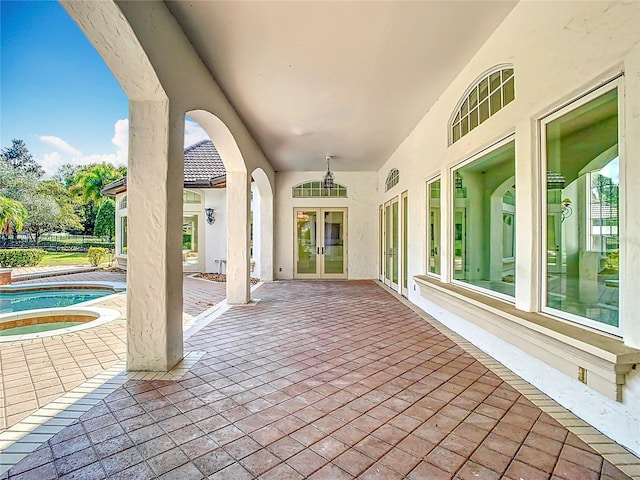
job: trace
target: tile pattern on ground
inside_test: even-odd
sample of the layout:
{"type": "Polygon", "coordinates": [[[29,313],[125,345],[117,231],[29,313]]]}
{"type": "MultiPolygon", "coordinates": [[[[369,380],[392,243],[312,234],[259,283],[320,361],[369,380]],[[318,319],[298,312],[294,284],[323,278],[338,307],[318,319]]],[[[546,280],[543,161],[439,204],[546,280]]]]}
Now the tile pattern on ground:
{"type": "Polygon", "coordinates": [[[234,307],[186,341],[185,350],[206,352],[180,381],[130,380],[0,478],[297,478],[472,479],[629,479],[622,472],[422,318],[372,282],[279,282],[263,285],[258,292],[261,302],[250,308],[234,307]]]}
{"type": "MultiPolygon", "coordinates": [[[[0,433],[26,418],[40,408],[125,359],[126,349],[126,299],[124,295],[119,295],[108,300],[98,300],[95,305],[118,310],[121,314],[120,318],[102,326],[65,335],[39,338],[32,340],[0,344],[0,433]]],[[[184,276],[184,289],[183,304],[185,327],[189,326],[197,316],[225,298],[226,283],[211,282],[184,276]]],[[[95,271],[21,282],[20,284],[55,282],[126,282],[126,274],[114,272],[95,271]]]]}

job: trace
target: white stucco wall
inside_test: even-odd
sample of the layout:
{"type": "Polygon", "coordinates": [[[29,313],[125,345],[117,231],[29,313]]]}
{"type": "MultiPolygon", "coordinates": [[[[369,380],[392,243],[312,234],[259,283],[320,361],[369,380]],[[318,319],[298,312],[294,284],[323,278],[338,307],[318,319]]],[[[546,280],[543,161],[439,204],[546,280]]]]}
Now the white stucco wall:
{"type": "Polygon", "coordinates": [[[378,236],[376,195],[377,185],[377,175],[373,172],[334,172],[336,182],[347,187],[347,198],[292,198],[292,187],[304,182],[321,180],[325,172],[277,172],[276,177],[276,215],[275,238],[275,278],[280,279],[293,279],[294,251],[294,207],[346,207],[348,211],[347,239],[348,279],[365,279],[376,278],[377,252],[377,244],[374,240],[378,236]]]}
{"type": "MultiPolygon", "coordinates": [[[[518,278],[516,286],[516,307],[526,311],[536,311],[540,302],[538,285],[539,279],[540,219],[543,215],[539,197],[540,173],[537,120],[624,71],[621,119],[621,194],[627,206],[640,204],[640,162],[633,161],[640,153],[640,107],[640,2],[520,2],[380,170],[377,182],[381,193],[387,175],[392,167],[400,170],[400,183],[394,190],[409,192],[409,276],[424,274],[426,269],[426,179],[442,174],[442,256],[450,255],[449,183],[450,168],[513,133],[516,144],[516,263],[518,278]],[[448,147],[448,121],[466,90],[487,70],[499,64],[514,64],[516,100],[453,145],[448,147]]],[[[640,413],[635,407],[640,404],[640,377],[637,371],[632,371],[625,386],[623,403],[608,399],[517,349],[423,298],[409,280],[409,299],[573,411],[591,424],[636,453],[640,453],[640,413]]],[[[640,218],[621,209],[623,264],[621,268],[620,308],[622,332],[625,344],[640,348],[640,296],[632,294],[634,272],[640,271],[640,218]]],[[[451,276],[450,265],[443,265],[442,279],[448,281],[451,276]]],[[[389,196],[379,193],[377,204],[387,200],[389,196]]]]}
{"type": "MultiPolygon", "coordinates": [[[[199,265],[189,270],[213,273],[226,273],[226,263],[219,264],[221,259],[226,261],[227,242],[226,227],[227,218],[226,209],[225,189],[188,189],[203,196],[203,204],[183,204],[183,215],[198,214],[198,249],[200,258],[199,265]],[[206,220],[205,208],[215,208],[215,221],[213,225],[209,225],[206,220]]],[[[116,252],[121,252],[121,216],[127,216],[128,209],[116,209],[116,252]]],[[[118,205],[127,192],[116,194],[116,205],[118,205]]],[[[126,263],[122,263],[121,267],[126,269],[126,263]]],[[[115,257],[124,257],[119,254],[115,257]]]]}
{"type": "Polygon", "coordinates": [[[201,191],[204,193],[204,208],[215,208],[215,221],[213,225],[209,225],[206,221],[206,215],[203,216],[203,226],[205,234],[204,249],[204,271],[210,273],[225,273],[225,263],[220,268],[220,259],[226,259],[227,244],[226,223],[227,223],[225,189],[209,189],[201,191]]]}

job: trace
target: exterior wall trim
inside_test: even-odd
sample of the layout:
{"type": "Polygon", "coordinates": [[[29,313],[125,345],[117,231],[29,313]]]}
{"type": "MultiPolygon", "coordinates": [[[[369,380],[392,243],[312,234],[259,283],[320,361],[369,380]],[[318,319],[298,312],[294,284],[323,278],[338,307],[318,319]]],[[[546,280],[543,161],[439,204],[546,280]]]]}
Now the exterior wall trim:
{"type": "Polygon", "coordinates": [[[435,278],[421,275],[414,277],[422,296],[522,350],[559,370],[572,378],[577,378],[579,368],[586,369],[586,377],[583,383],[611,399],[622,402],[624,387],[627,375],[640,363],[640,350],[627,346],[619,339],[612,336],[579,327],[543,314],[518,311],[513,305],[501,300],[470,291],[464,288],[441,282],[435,278]]]}

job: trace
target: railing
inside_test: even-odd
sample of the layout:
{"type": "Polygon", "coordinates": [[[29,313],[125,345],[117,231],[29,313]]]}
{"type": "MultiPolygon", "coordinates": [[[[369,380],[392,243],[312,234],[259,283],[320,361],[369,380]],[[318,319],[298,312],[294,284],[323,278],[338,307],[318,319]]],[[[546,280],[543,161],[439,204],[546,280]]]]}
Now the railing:
{"type": "Polygon", "coordinates": [[[0,248],[39,248],[46,251],[65,252],[87,252],[90,247],[103,247],[111,250],[115,248],[115,244],[113,241],[109,242],[108,238],[85,235],[55,234],[40,236],[37,247],[33,238],[21,233],[16,236],[10,235],[8,237],[0,236],[0,248]]]}

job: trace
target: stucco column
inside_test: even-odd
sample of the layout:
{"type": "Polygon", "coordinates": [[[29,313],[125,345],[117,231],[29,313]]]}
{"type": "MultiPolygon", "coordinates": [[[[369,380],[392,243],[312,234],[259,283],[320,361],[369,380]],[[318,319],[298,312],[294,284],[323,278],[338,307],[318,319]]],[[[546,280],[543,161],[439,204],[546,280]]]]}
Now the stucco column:
{"type": "MultiPolygon", "coordinates": [[[[273,195],[269,194],[263,194],[260,200],[260,221],[258,228],[260,232],[259,236],[260,244],[260,269],[259,273],[261,281],[273,281],[274,273],[274,245],[273,241],[274,231],[274,218],[273,195]]],[[[254,219],[254,233],[256,228],[255,223],[255,216],[254,219]]]]}
{"type": "Polygon", "coordinates": [[[250,300],[250,258],[249,244],[250,224],[249,220],[250,204],[250,178],[246,171],[228,171],[226,177],[227,245],[227,303],[232,304],[247,304],[250,300]]]}
{"type": "Polygon", "coordinates": [[[184,115],[171,112],[167,101],[131,101],[130,105],[128,186],[128,268],[127,303],[127,370],[168,371],[183,357],[182,318],[182,274],[181,255],[184,115]]]}

